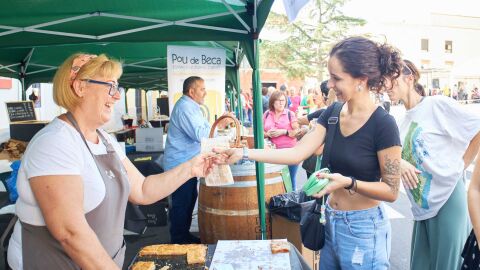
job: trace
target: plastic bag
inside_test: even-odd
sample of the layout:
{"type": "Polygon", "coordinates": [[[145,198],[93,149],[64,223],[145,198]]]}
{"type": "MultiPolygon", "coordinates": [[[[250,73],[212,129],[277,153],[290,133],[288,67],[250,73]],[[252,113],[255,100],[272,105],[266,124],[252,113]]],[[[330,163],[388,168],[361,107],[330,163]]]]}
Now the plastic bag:
{"type": "Polygon", "coordinates": [[[20,160],[16,160],[9,166],[13,169],[12,170],[10,177],[6,180],[6,188],[8,192],[9,196],[9,199],[11,203],[15,203],[18,198],[17,185],[16,186],[17,181],[17,177],[19,168],[20,168],[21,162],[20,160]]]}
{"type": "Polygon", "coordinates": [[[307,181],[303,186],[302,190],[306,193],[306,195],[310,196],[320,192],[321,191],[328,185],[329,181],[329,179],[325,178],[319,178],[317,175],[320,173],[325,173],[329,174],[330,172],[328,168],[324,168],[315,172],[311,175],[307,181]]]}
{"type": "Polygon", "coordinates": [[[300,222],[302,216],[311,206],[315,202],[314,198],[308,196],[302,191],[295,191],[290,193],[280,194],[272,197],[269,204],[269,209],[270,213],[276,214],[286,218],[292,221],[300,222]]]}

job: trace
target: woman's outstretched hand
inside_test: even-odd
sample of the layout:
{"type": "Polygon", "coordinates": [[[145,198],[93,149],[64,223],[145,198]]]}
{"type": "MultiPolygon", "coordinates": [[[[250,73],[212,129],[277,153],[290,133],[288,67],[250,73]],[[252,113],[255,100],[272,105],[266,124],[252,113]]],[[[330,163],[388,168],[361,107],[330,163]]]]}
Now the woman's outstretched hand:
{"type": "Polygon", "coordinates": [[[204,177],[208,175],[212,170],[215,165],[214,158],[215,154],[213,153],[204,153],[198,155],[189,161],[190,162],[191,170],[192,177],[204,177]]]}
{"type": "Polygon", "coordinates": [[[213,152],[217,154],[214,159],[215,164],[223,165],[224,164],[231,164],[235,163],[241,159],[242,159],[243,151],[242,149],[238,148],[225,149],[219,148],[215,148],[214,147],[213,152]]]}

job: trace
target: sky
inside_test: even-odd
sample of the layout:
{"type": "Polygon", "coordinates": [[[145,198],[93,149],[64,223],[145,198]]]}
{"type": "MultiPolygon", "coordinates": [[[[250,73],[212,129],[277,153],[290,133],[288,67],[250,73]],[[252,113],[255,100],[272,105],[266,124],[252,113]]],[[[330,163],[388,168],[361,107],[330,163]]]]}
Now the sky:
{"type": "MultiPolygon", "coordinates": [[[[367,25],[372,24],[394,22],[404,22],[426,24],[428,23],[430,13],[445,13],[466,16],[480,17],[480,0],[350,0],[342,9],[346,15],[363,18],[367,21],[367,25]]],[[[271,39],[275,40],[282,39],[282,36],[264,29],[262,31],[261,38],[266,39],[271,39]]],[[[284,8],[282,0],[275,0],[272,7],[272,11],[283,14],[285,14],[284,8]]],[[[297,19],[307,18],[308,4],[300,11],[297,19]]]]}

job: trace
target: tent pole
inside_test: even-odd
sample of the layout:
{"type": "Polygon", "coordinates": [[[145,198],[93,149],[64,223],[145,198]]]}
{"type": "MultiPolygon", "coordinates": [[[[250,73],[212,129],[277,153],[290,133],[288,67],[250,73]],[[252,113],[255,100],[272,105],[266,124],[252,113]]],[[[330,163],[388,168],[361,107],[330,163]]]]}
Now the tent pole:
{"type": "Polygon", "coordinates": [[[149,112],[148,107],[149,107],[147,99],[147,92],[145,89],[144,92],[145,103],[146,111],[146,115],[145,119],[148,123],[148,110],[149,112]]]}
{"type": "Polygon", "coordinates": [[[125,98],[124,102],[125,110],[125,114],[128,115],[128,104],[127,97],[127,93],[129,89],[130,88],[126,88],[125,91],[125,98]]]}
{"type": "Polygon", "coordinates": [[[25,101],[26,100],[26,96],[25,81],[23,77],[21,78],[22,90],[22,101],[25,101]]]}
{"type": "MultiPolygon", "coordinates": [[[[264,136],[262,115],[263,113],[261,87],[259,65],[259,40],[255,39],[253,42],[254,48],[254,64],[252,76],[253,88],[253,99],[254,105],[253,111],[254,115],[253,117],[255,148],[260,149],[264,149],[264,136]]],[[[261,240],[267,239],[265,199],[265,179],[264,172],[265,170],[264,163],[260,162],[255,162],[256,170],[257,190],[261,231],[261,240]]]]}
{"type": "Polygon", "coordinates": [[[21,71],[20,78],[21,76],[22,90],[22,100],[24,101],[26,100],[26,96],[25,79],[25,75],[26,77],[25,70],[25,64],[23,61],[20,67],[21,71]]]}
{"type": "Polygon", "coordinates": [[[230,112],[233,112],[234,110],[234,100],[233,93],[233,89],[229,92],[230,108],[230,112]]]}

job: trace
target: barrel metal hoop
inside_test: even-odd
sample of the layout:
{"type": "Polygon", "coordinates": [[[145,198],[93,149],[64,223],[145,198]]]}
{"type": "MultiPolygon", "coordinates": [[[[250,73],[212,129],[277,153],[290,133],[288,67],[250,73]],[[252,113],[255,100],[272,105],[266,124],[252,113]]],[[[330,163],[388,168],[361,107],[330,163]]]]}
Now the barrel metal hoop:
{"type": "MultiPolygon", "coordinates": [[[[199,210],[209,214],[225,216],[250,216],[259,215],[259,213],[258,209],[244,210],[232,210],[218,209],[207,207],[199,204],[198,208],[199,210]]],[[[267,214],[268,213],[268,209],[266,209],[267,214]]]]}
{"type": "MultiPolygon", "coordinates": [[[[252,164],[247,166],[243,165],[230,165],[232,172],[232,176],[255,176],[256,174],[255,164],[253,162],[252,164]]],[[[277,173],[281,172],[284,167],[286,167],[286,165],[271,164],[265,163],[264,173],[266,174],[273,173],[277,173]]]]}
{"type": "MultiPolygon", "coordinates": [[[[234,182],[234,184],[220,186],[223,188],[236,188],[241,187],[239,188],[246,187],[253,187],[257,186],[257,185],[256,181],[237,181],[239,182],[234,182]]],[[[278,183],[283,183],[283,181],[282,177],[274,177],[276,178],[271,178],[265,179],[265,185],[270,185],[278,183]]],[[[201,177],[200,182],[202,185],[206,185],[205,179],[201,177]]]]}

